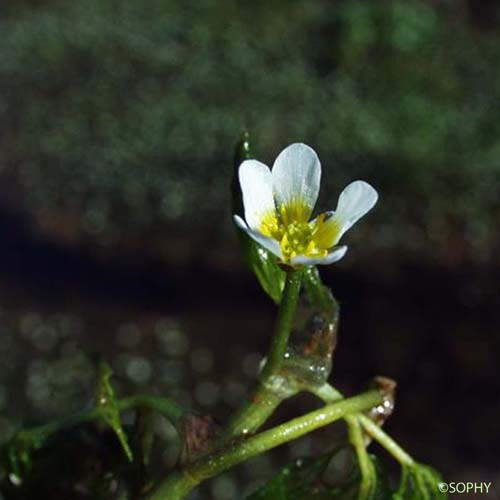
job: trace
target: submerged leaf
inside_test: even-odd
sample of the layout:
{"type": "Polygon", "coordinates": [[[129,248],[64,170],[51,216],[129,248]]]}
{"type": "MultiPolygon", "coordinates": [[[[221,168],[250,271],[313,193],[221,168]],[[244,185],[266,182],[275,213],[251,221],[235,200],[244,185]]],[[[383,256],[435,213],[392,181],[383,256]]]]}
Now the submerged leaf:
{"type": "Polygon", "coordinates": [[[33,465],[32,460],[33,453],[42,447],[45,441],[46,436],[40,433],[27,430],[18,433],[7,443],[2,451],[4,455],[0,469],[0,476],[7,474],[9,480],[12,485],[17,486],[21,485],[26,474],[29,473],[33,465]]]}
{"type": "Polygon", "coordinates": [[[393,498],[395,500],[441,500],[447,498],[447,493],[440,491],[439,486],[443,480],[439,473],[429,466],[417,463],[409,466],[403,466],[400,484],[393,498]]]}
{"type": "MultiPolygon", "coordinates": [[[[300,459],[282,469],[277,475],[257,491],[248,497],[247,500],[358,500],[361,475],[352,448],[342,448],[332,455],[331,453],[318,458],[300,459]]],[[[374,500],[386,500],[391,497],[387,482],[375,457],[369,456],[373,463],[373,468],[377,476],[376,485],[365,499],[374,500]]]]}
{"type": "Polygon", "coordinates": [[[100,362],[100,373],[96,396],[97,404],[101,417],[113,430],[118,438],[123,449],[129,461],[133,461],[133,455],[121,422],[120,413],[114,390],[110,382],[110,379],[113,373],[108,364],[100,362]]]}

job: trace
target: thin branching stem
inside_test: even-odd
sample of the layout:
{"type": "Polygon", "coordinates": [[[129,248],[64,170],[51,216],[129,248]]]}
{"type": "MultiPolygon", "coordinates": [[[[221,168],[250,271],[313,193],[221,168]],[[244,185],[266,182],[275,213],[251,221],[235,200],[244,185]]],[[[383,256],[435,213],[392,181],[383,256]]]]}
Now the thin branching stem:
{"type": "MultiPolygon", "coordinates": [[[[356,417],[366,433],[384,448],[402,465],[413,465],[415,460],[378,425],[365,415],[359,413],[356,417]]],[[[324,384],[322,387],[310,389],[310,390],[326,403],[330,403],[341,400],[344,396],[335,388],[329,384],[324,384]]]]}
{"type": "MultiPolygon", "coordinates": [[[[102,416],[100,407],[95,407],[90,409],[81,411],[43,425],[23,430],[20,434],[23,439],[29,439],[34,443],[37,448],[43,445],[44,441],[52,435],[64,429],[70,428],[91,421],[100,419],[102,416]]],[[[175,403],[166,398],[146,395],[134,395],[117,401],[117,405],[120,412],[129,410],[142,408],[155,410],[166,418],[175,425],[184,413],[183,409],[175,403]]]]}

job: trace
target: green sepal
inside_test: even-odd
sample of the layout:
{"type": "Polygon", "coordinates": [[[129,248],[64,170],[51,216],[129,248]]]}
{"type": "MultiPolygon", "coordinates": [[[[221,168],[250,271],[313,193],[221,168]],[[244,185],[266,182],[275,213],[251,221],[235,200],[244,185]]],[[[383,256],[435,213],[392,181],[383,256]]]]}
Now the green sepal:
{"type": "MultiPolygon", "coordinates": [[[[263,289],[277,305],[281,302],[281,296],[284,288],[286,273],[278,266],[278,258],[257,243],[242,230],[237,228],[238,234],[242,249],[244,259],[246,263],[256,276],[263,289]]],[[[234,162],[234,171],[232,183],[233,214],[237,214],[243,217],[244,208],[243,210],[242,194],[238,179],[238,170],[241,163],[245,160],[252,158],[249,133],[244,131],[235,149],[234,162]]]]}
{"type": "Polygon", "coordinates": [[[238,229],[242,243],[244,258],[247,264],[254,273],[263,289],[267,294],[276,304],[280,304],[283,290],[285,285],[286,273],[278,266],[278,258],[254,241],[242,230],[238,229]]]}
{"type": "Polygon", "coordinates": [[[110,426],[115,433],[129,461],[133,461],[133,455],[121,422],[120,411],[116,399],[115,393],[110,381],[113,372],[110,366],[104,362],[100,362],[99,369],[99,378],[96,395],[96,404],[102,419],[106,424],[110,426]]]}

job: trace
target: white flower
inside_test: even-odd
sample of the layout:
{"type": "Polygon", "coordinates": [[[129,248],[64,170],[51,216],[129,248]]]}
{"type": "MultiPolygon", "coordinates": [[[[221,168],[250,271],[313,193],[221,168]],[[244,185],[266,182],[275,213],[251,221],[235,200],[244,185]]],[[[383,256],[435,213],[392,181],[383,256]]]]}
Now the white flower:
{"type": "Polygon", "coordinates": [[[267,165],[255,160],[246,160],[239,166],[239,182],[242,189],[245,221],[237,215],[233,216],[236,224],[250,235],[255,241],[274,254],[283,262],[293,266],[300,265],[330,264],[341,259],[347,251],[347,246],[336,246],[342,235],[374,206],[378,198],[376,190],[364,181],[354,181],[344,189],[339,198],[336,210],[323,213],[309,221],[318,196],[321,174],[320,160],[314,150],[305,144],[297,143],[287,147],[278,155],[271,171],[267,165]]]}

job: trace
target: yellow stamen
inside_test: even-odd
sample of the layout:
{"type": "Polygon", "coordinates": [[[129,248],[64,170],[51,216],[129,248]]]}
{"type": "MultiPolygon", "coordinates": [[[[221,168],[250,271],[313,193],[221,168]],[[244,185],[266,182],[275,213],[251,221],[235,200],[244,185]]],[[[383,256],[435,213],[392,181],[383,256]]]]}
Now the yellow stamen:
{"type": "Polygon", "coordinates": [[[295,222],[307,222],[311,214],[312,208],[301,199],[294,199],[287,203],[280,206],[280,218],[284,225],[291,224],[295,222]]]}
{"type": "Polygon", "coordinates": [[[259,229],[261,233],[268,237],[278,240],[281,238],[281,228],[276,213],[273,209],[264,214],[260,223],[259,229]]]}
{"type": "Polygon", "coordinates": [[[280,245],[284,262],[288,262],[296,256],[303,256],[317,258],[325,257],[328,253],[329,249],[337,243],[341,228],[330,212],[319,215],[314,222],[307,222],[311,210],[304,202],[295,202],[280,207],[279,214],[273,211],[269,211],[263,216],[259,229],[261,233],[278,241],[280,245]]]}
{"type": "Polygon", "coordinates": [[[330,248],[335,245],[338,241],[341,229],[339,222],[334,217],[333,212],[325,213],[318,216],[315,221],[315,240],[320,248],[330,248]]]}

